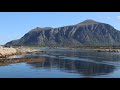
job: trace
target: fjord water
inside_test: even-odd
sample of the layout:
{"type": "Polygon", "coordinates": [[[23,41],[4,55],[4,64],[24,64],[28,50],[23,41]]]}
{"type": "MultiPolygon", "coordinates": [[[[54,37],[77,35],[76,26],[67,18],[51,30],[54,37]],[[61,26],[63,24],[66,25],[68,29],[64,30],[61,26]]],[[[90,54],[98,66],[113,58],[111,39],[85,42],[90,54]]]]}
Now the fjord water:
{"type": "Polygon", "coordinates": [[[120,78],[120,53],[112,52],[98,52],[90,50],[77,50],[59,49],[43,49],[44,51],[43,53],[37,54],[29,54],[21,56],[15,56],[18,58],[27,58],[32,60],[28,62],[9,63],[7,62],[0,62],[0,77],[3,78],[120,78]]]}

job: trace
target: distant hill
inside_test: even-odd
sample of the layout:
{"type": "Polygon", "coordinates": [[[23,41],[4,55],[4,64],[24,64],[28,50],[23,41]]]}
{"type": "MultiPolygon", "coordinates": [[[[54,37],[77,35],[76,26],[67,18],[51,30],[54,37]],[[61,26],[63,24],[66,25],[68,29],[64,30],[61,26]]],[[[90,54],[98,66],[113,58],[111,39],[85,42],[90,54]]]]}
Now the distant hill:
{"type": "Polygon", "coordinates": [[[9,46],[14,45],[34,45],[51,46],[65,46],[69,47],[84,46],[103,46],[116,45],[120,45],[120,31],[116,30],[115,28],[108,24],[99,22],[92,20],[86,20],[82,22],[74,25],[62,27],[57,28],[45,27],[47,28],[42,28],[36,27],[38,28],[33,29],[26,34],[21,38],[20,39],[11,41],[5,44],[5,45],[9,46]]]}

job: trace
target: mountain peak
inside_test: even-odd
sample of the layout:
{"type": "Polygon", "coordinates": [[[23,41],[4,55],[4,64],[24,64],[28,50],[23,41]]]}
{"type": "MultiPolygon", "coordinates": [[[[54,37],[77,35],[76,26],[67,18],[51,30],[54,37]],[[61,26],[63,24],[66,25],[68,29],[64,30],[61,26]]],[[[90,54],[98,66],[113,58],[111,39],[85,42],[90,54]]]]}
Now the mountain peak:
{"type": "Polygon", "coordinates": [[[91,19],[88,19],[82,22],[77,24],[78,25],[91,25],[100,23],[96,21],[91,19]]]}

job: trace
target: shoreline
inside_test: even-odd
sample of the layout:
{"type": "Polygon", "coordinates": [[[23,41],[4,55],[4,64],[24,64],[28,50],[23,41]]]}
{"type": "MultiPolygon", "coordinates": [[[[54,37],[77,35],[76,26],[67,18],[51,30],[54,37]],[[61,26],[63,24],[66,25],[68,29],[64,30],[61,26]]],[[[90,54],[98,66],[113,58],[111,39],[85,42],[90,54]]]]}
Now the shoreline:
{"type": "MultiPolygon", "coordinates": [[[[120,49],[112,49],[106,48],[108,49],[100,48],[69,48],[73,50],[75,49],[82,50],[93,50],[99,52],[120,52],[120,49]]],[[[67,49],[69,49],[68,47],[67,49]]]]}
{"type": "MultiPolygon", "coordinates": [[[[37,49],[32,48],[28,47],[24,47],[23,46],[19,47],[15,47],[17,48],[13,47],[15,48],[11,47],[0,47],[0,59],[6,58],[10,56],[17,55],[21,55],[24,54],[22,55],[26,54],[39,53],[44,52],[41,50],[39,49],[41,48],[37,49]]],[[[111,48],[84,48],[86,47],[82,48],[75,48],[71,47],[73,48],[67,47],[63,47],[62,49],[66,49],[73,50],[77,49],[78,50],[93,50],[97,52],[120,52],[120,49],[114,48],[115,49],[111,48]]],[[[62,48],[60,47],[55,47],[57,48],[53,47],[55,48],[48,48],[51,49],[60,49],[62,48]]]]}
{"type": "Polygon", "coordinates": [[[73,50],[93,50],[99,52],[120,52],[120,48],[92,48],[88,47],[78,48],[70,47],[72,48],[68,47],[62,47],[64,48],[59,47],[61,48],[57,47],[55,48],[49,48],[52,49],[60,49],[73,50]]]}

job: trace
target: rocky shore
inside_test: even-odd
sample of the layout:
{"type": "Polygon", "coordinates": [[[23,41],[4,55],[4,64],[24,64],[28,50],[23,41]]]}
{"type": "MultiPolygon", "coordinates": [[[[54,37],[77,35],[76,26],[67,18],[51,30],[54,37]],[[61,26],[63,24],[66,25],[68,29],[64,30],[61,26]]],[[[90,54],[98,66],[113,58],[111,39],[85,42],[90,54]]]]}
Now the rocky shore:
{"type": "Polygon", "coordinates": [[[120,52],[120,49],[98,49],[97,52],[120,52]]]}
{"type": "Polygon", "coordinates": [[[27,48],[23,47],[14,48],[10,47],[11,48],[7,47],[0,47],[0,58],[5,58],[12,55],[24,54],[33,53],[37,53],[42,52],[42,51],[34,49],[27,48]]]}

